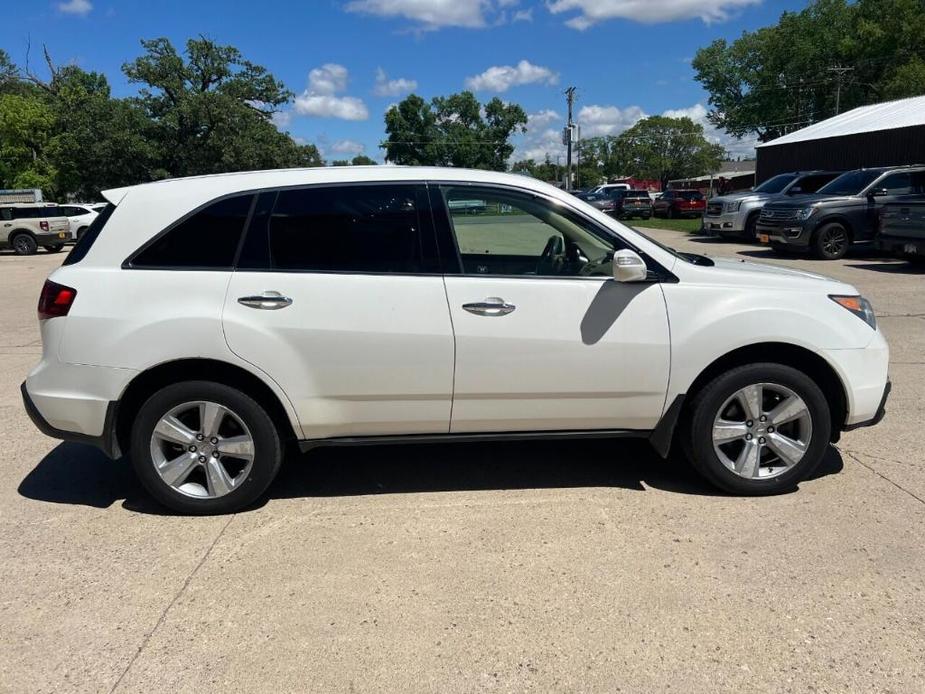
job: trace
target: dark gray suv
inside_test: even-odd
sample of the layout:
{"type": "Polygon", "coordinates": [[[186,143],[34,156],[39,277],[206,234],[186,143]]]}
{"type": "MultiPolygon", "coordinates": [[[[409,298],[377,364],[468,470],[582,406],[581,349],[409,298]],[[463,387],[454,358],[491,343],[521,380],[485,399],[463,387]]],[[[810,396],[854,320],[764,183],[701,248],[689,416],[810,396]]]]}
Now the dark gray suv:
{"type": "Polygon", "coordinates": [[[911,196],[917,196],[925,192],[925,165],[860,169],[846,172],[818,190],[816,194],[793,199],[784,199],[772,201],[765,205],[758,219],[757,230],[759,241],[770,244],[775,250],[811,252],[818,258],[828,260],[842,258],[853,244],[871,244],[875,238],[881,209],[886,203],[901,201],[911,196]]]}

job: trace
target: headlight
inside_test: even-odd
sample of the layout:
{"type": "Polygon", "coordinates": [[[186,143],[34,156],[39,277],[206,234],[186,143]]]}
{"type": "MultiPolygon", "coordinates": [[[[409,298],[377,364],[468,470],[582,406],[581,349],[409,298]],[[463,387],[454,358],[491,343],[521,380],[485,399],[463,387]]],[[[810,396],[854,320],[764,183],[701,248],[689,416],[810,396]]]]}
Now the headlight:
{"type": "Polygon", "coordinates": [[[725,212],[735,212],[739,211],[740,207],[741,207],[742,201],[734,201],[732,202],[726,202],[724,206],[725,212]]]}
{"type": "Polygon", "coordinates": [[[811,207],[807,208],[803,208],[797,211],[795,218],[800,221],[804,221],[808,219],[816,212],[817,208],[815,207],[811,207]]]}
{"type": "Polygon", "coordinates": [[[863,320],[872,328],[876,330],[877,326],[876,318],[872,307],[869,301],[860,296],[831,295],[828,297],[863,320]]]}

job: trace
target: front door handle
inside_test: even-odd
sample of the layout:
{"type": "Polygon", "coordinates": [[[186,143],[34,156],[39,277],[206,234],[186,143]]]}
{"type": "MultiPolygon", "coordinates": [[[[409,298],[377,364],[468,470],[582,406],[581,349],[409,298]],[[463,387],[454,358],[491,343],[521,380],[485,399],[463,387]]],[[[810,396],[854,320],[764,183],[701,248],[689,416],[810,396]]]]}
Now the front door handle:
{"type": "Polygon", "coordinates": [[[265,291],[260,295],[246,296],[238,298],[238,303],[251,308],[266,310],[276,310],[287,307],[292,304],[292,299],[275,291],[265,291]]]}
{"type": "Polygon", "coordinates": [[[514,305],[506,303],[505,300],[499,297],[489,297],[480,302],[476,302],[463,304],[462,308],[467,311],[476,315],[489,316],[493,317],[506,315],[514,311],[516,307],[514,305]]]}

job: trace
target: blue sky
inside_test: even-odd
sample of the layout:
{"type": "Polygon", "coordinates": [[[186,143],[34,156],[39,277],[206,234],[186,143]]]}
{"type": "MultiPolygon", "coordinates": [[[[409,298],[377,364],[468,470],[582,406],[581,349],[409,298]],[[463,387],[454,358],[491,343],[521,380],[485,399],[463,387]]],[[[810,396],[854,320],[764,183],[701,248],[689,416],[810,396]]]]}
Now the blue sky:
{"type": "MultiPolygon", "coordinates": [[[[803,9],[807,0],[325,0],[238,2],[207,0],[124,2],[116,0],[30,0],[8,3],[0,29],[0,45],[23,65],[28,41],[32,42],[31,64],[38,72],[43,42],[58,63],[72,62],[107,74],[116,95],[131,95],[136,89],[123,77],[119,66],[140,54],[139,39],[166,36],[177,45],[198,34],[238,47],[249,60],[265,66],[298,95],[278,120],[278,126],[299,139],[318,144],[327,159],[347,158],[361,152],[382,160],[383,112],[411,90],[427,98],[472,88],[483,102],[495,95],[520,104],[532,115],[528,134],[519,138],[515,158],[560,154],[559,135],[565,116],[564,87],[577,86],[576,114],[584,136],[619,133],[642,116],[675,111],[705,122],[707,96],[694,79],[689,63],[698,48],[717,38],[734,39],[744,31],[775,23],[782,11],[803,9]]],[[[709,134],[736,155],[750,154],[750,142],[737,143],[712,129],[709,134]]]]}

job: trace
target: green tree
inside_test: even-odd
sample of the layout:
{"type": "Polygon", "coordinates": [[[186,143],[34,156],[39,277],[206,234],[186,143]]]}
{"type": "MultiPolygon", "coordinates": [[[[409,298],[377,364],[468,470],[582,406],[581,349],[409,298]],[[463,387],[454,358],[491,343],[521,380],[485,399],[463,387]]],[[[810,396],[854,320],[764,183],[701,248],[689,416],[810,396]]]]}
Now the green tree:
{"type": "Polygon", "coordinates": [[[57,171],[47,157],[47,148],[54,134],[55,118],[47,103],[36,95],[0,94],[0,188],[40,188],[52,195],[56,188],[57,171]]]}
{"type": "Polygon", "coordinates": [[[385,143],[387,160],[398,164],[417,165],[432,165],[504,170],[514,149],[509,139],[513,134],[525,130],[527,115],[520,105],[505,103],[496,97],[483,106],[471,92],[466,91],[445,97],[436,97],[428,103],[414,93],[388,110],[385,116],[385,126],[388,137],[385,143]]]}
{"type": "Polygon", "coordinates": [[[122,67],[130,81],[142,85],[138,100],[150,121],[151,138],[157,143],[161,168],[170,175],[175,176],[293,166],[320,165],[321,159],[314,145],[298,145],[287,135],[279,132],[270,121],[272,115],[292,98],[292,93],[263,67],[245,60],[236,48],[217,44],[206,38],[192,39],[187,42],[185,56],[181,56],[167,38],[141,41],[146,54],[122,67]]]}
{"type": "Polygon", "coordinates": [[[737,136],[754,133],[763,142],[835,114],[837,93],[841,112],[867,103],[925,93],[925,3],[921,0],[814,0],[804,11],[783,13],[777,25],[746,33],[731,43],[721,39],[698,51],[692,63],[697,79],[710,94],[711,122],[737,136]],[[838,67],[851,68],[844,75],[830,69],[838,67]]]}
{"type": "Polygon", "coordinates": [[[726,153],[723,148],[706,140],[702,125],[695,123],[689,118],[673,118],[662,116],[653,116],[641,120],[620,135],[614,145],[625,159],[627,169],[624,173],[641,178],[659,179],[664,189],[669,180],[699,175],[716,170],[726,153]]]}
{"type": "Polygon", "coordinates": [[[335,160],[331,161],[330,165],[334,167],[345,167],[350,165],[349,161],[345,159],[340,160],[335,160]]]}
{"type": "Polygon", "coordinates": [[[357,166],[362,165],[377,165],[377,162],[371,158],[365,155],[356,155],[351,161],[351,165],[357,166]]]}

